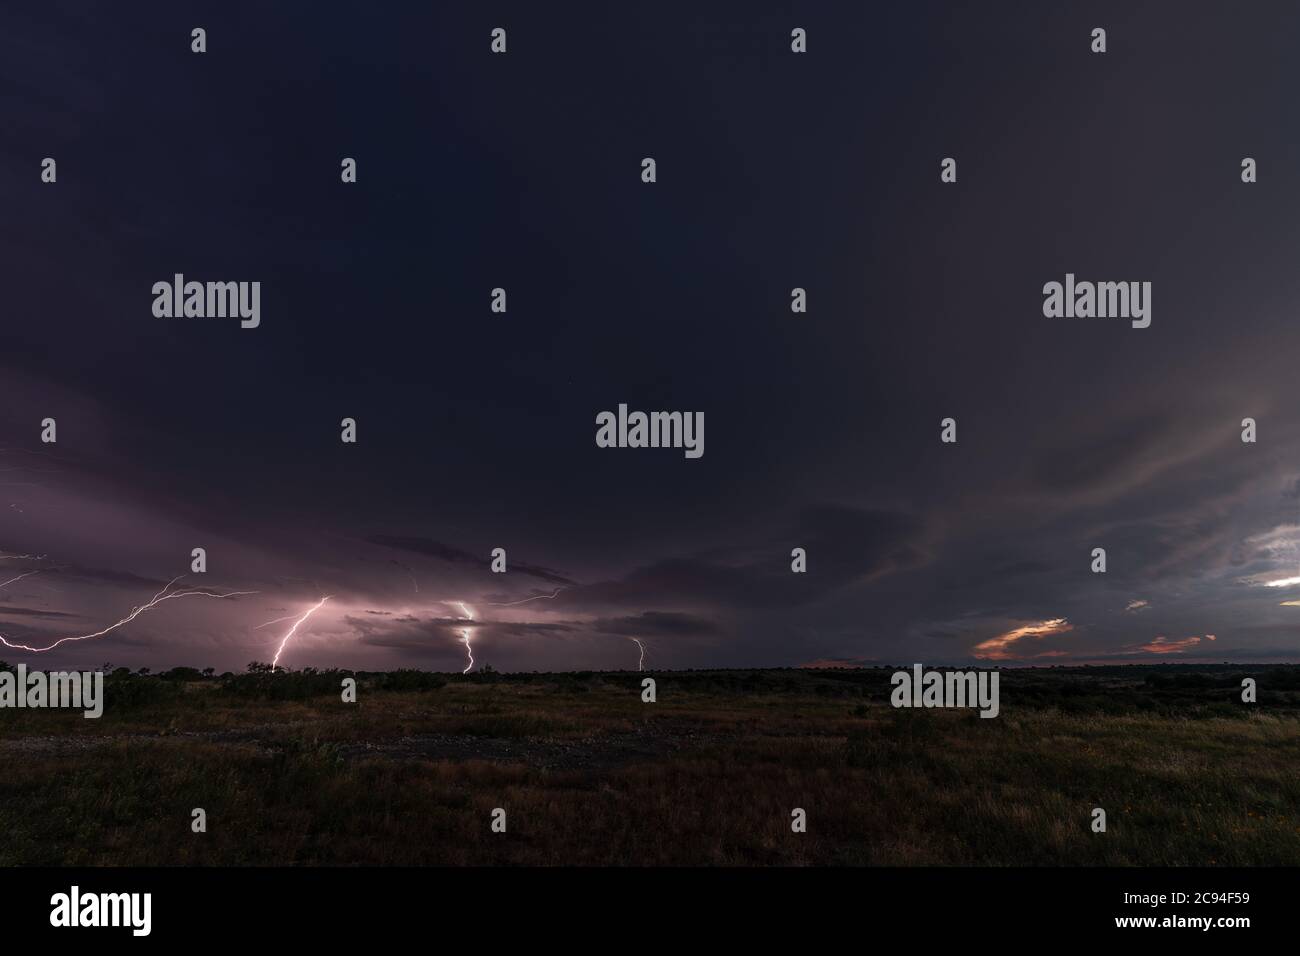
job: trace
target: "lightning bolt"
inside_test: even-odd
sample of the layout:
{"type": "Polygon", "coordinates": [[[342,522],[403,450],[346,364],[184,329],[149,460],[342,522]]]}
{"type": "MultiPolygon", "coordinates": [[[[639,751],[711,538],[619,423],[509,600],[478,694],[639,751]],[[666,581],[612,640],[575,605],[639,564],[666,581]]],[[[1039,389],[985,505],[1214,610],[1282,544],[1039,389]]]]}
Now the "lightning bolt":
{"type": "Polygon", "coordinates": [[[645,647],[642,641],[639,638],[633,637],[628,638],[639,646],[640,652],[640,657],[638,663],[638,672],[642,671],[643,669],[645,654],[645,647]]]}
{"type": "Polygon", "coordinates": [[[291,615],[293,614],[278,618],[277,618],[254,627],[254,629],[261,629],[269,626],[273,624],[280,623],[285,621],[292,620],[299,615],[291,615]]]}
{"type": "Polygon", "coordinates": [[[0,587],[4,587],[16,582],[28,576],[40,573],[40,569],[25,572],[4,582],[0,582],[0,587]]]}
{"type": "Polygon", "coordinates": [[[557,587],[553,593],[549,595],[542,594],[529,597],[518,601],[502,603],[495,603],[489,602],[489,606],[502,607],[509,607],[524,604],[535,600],[542,599],[552,600],[560,593],[566,589],[563,587],[557,587]]]}
{"type": "MultiPolygon", "coordinates": [[[[321,598],[319,602],[297,617],[293,625],[284,636],[277,650],[272,663],[272,674],[274,672],[281,655],[289,641],[305,621],[329,600],[328,595],[321,598]]],[[[268,625],[278,621],[269,621],[268,625]]],[[[286,617],[278,620],[286,620],[286,617]]]]}
{"type": "MultiPolygon", "coordinates": [[[[474,658],[472,653],[471,638],[471,630],[468,626],[462,629],[462,637],[461,641],[466,647],[468,659],[468,663],[466,667],[462,672],[464,674],[468,673],[474,665],[474,658]]],[[[472,610],[463,602],[458,601],[453,603],[459,605],[465,618],[472,622],[474,620],[472,610]]]]}
{"type": "Polygon", "coordinates": [[[166,601],[178,598],[193,596],[200,596],[216,598],[227,598],[258,593],[254,591],[236,591],[224,593],[215,593],[209,590],[200,588],[183,588],[171,590],[181,575],[170,581],[146,603],[135,608],[125,617],[113,624],[93,633],[62,638],[44,647],[34,647],[27,645],[11,643],[0,634],[0,644],[12,649],[40,653],[49,651],[65,643],[89,640],[103,636],[131,622],[141,614],[156,607],[166,601]]]}

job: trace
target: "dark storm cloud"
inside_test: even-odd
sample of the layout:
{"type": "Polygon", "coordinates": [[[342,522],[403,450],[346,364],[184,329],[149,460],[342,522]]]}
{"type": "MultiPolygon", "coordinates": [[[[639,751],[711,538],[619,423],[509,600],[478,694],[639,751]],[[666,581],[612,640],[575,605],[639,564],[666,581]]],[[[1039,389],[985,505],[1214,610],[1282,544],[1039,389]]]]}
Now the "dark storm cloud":
{"type": "MultiPolygon", "coordinates": [[[[409,536],[377,535],[365,539],[370,543],[455,563],[483,566],[486,562],[485,558],[428,538],[409,536]]],[[[576,583],[554,570],[511,560],[508,566],[510,571],[524,574],[557,584],[570,585],[576,583]]]]}
{"type": "Polygon", "coordinates": [[[49,619],[47,638],[116,621],[176,576],[261,593],[234,601],[181,601],[69,653],[96,659],[121,647],[147,664],[242,664],[284,633],[264,623],[332,598],[291,656],[297,666],[351,653],[461,667],[459,600],[475,609],[474,638],[499,667],[636,666],[628,636],[653,635],[657,666],[966,658],[980,643],[1033,623],[1067,617],[1072,629],[1011,647],[1127,660],[1158,638],[1218,635],[1213,651],[1253,659],[1292,644],[1300,588],[1263,586],[1300,573],[1297,270],[1300,148],[1289,130],[1300,9],[1265,2],[1244,18],[1170,1],[1108,12],[1112,53],[1092,58],[1077,16],[1044,3],[1011,10],[837,7],[812,12],[813,53],[792,57],[781,15],[747,5],[591,6],[565,13],[505,3],[523,41],[506,57],[488,57],[475,10],[412,5],[377,16],[292,8],[232,1],[208,12],[209,54],[188,53],[189,23],[172,3],[17,7],[0,15],[7,134],[0,152],[12,316],[0,368],[0,549],[48,555],[48,568],[5,589],[28,625],[49,619]],[[594,446],[593,414],[619,403],[705,411],[710,442],[704,459],[594,446]],[[1152,327],[1043,317],[1040,288],[1069,270],[1084,278],[1153,281],[1152,327]],[[179,271],[202,280],[262,280],[262,326],[152,316],[149,286],[179,271]],[[493,576],[477,543],[498,542],[531,560],[493,576]],[[507,286],[511,312],[489,319],[485,291],[507,286]],[[1236,164],[1258,155],[1262,181],[1242,185],[1236,164]],[[337,181],[341,155],[359,158],[356,187],[337,181]],[[640,184],[638,161],[658,156],[661,182],[640,184]],[[40,184],[36,162],[57,156],[60,182],[40,184]],[[208,549],[208,578],[188,573],[194,546],[208,549]],[[794,285],[809,289],[810,313],[788,313],[794,285]],[[959,183],[939,184],[937,161],[959,160],[959,183]],[[360,423],[355,447],[337,440],[343,415],[360,423]],[[58,445],[40,444],[38,422],[58,418],[58,445]],[[957,418],[960,442],[940,444],[938,422],[957,418]],[[807,548],[808,573],[790,573],[791,548],[807,548]],[[1108,573],[1090,573],[1091,548],[1107,548],[1108,573]],[[1259,420],[1257,444],[1238,438],[1245,416],[1259,420]]]}
{"type": "Polygon", "coordinates": [[[680,612],[648,611],[637,615],[618,618],[602,618],[592,621],[590,626],[592,630],[635,636],[681,636],[712,635],[720,632],[716,622],[701,616],[680,612]]]}
{"type": "Polygon", "coordinates": [[[38,617],[45,619],[73,618],[81,616],[71,613],[44,609],[21,607],[0,603],[0,616],[38,617]]]}
{"type": "Polygon", "coordinates": [[[408,617],[380,622],[349,616],[343,620],[359,635],[358,642],[363,645],[399,649],[413,649],[424,650],[441,645],[453,645],[461,636],[454,621],[408,617]]]}
{"type": "Polygon", "coordinates": [[[344,622],[357,633],[361,644],[388,647],[414,649],[427,648],[433,643],[456,643],[462,640],[464,630],[469,629],[476,640],[488,640],[500,637],[550,637],[590,630],[588,625],[578,622],[546,621],[531,622],[487,621],[462,618],[430,617],[408,615],[384,620],[368,620],[354,616],[346,616],[344,622]]]}
{"type": "Polygon", "coordinates": [[[555,621],[519,621],[515,622],[505,621],[485,621],[478,624],[478,630],[485,634],[518,637],[565,635],[594,629],[590,625],[579,622],[555,621]]]}
{"type": "MultiPolygon", "coordinates": [[[[43,638],[47,632],[43,629],[30,626],[20,621],[11,621],[5,620],[1,629],[5,638],[12,643],[28,644],[39,647],[46,643],[43,638]]],[[[15,656],[22,660],[22,652],[0,645],[0,657],[6,655],[15,656]]]]}
{"type": "Polygon", "coordinates": [[[1167,434],[1174,423],[1166,417],[1145,417],[1116,424],[1092,436],[1071,435],[1069,443],[1038,453],[1033,475],[1044,491],[1067,492],[1120,482],[1131,476],[1137,465],[1149,456],[1155,440],[1167,434]]]}
{"type": "Polygon", "coordinates": [[[992,557],[989,563],[993,573],[1000,577],[1014,577],[1046,574],[1055,570],[1055,566],[1042,560],[1009,557],[1002,559],[992,557]]]}
{"type": "Polygon", "coordinates": [[[684,604],[688,606],[731,608],[791,607],[814,602],[841,588],[921,565],[926,559],[923,523],[915,516],[904,512],[821,505],[803,510],[781,544],[768,543],[764,549],[750,545],[720,550],[709,555],[667,558],[633,570],[619,579],[587,585],[564,593],[565,604],[596,607],[623,604],[684,604]],[[809,557],[809,573],[792,573],[790,552],[793,547],[804,547],[809,557]]]}
{"type": "Polygon", "coordinates": [[[160,589],[167,584],[167,579],[153,578],[126,571],[103,568],[88,567],[71,564],[57,564],[50,572],[60,576],[79,579],[95,583],[122,586],[160,589]]]}

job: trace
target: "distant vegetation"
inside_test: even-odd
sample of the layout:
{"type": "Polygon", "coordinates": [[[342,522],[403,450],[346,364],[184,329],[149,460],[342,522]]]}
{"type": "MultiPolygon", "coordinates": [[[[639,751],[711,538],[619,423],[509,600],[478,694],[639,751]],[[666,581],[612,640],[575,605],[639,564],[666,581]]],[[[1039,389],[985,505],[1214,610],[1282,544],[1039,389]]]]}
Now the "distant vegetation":
{"type": "Polygon", "coordinates": [[[986,721],[967,710],[896,710],[888,705],[892,668],[459,675],[406,670],[383,673],[276,669],[256,663],[239,675],[183,667],[160,673],[112,669],[103,719],[53,711],[0,710],[0,864],[952,864],[1155,865],[1300,864],[1300,667],[1176,665],[1001,670],[1001,716],[986,721]],[[508,809],[509,832],[492,835],[488,825],[494,807],[508,809]],[[641,703],[641,678],[658,679],[658,702],[641,703]],[[1258,704],[1240,702],[1241,678],[1258,682],[1258,704]],[[208,811],[208,833],[189,831],[193,807],[208,811]],[[1094,806],[1108,811],[1105,835],[1088,829],[1094,806]],[[339,700],[344,677],[359,682],[356,705],[339,700]],[[807,810],[808,832],[791,833],[790,810],[807,810]]]}

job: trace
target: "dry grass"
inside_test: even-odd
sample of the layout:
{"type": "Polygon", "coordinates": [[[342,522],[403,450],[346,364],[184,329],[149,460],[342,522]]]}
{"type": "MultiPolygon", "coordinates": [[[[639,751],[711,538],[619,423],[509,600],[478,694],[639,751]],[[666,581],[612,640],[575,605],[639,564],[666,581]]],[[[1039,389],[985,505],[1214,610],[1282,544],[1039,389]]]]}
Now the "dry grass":
{"type": "Polygon", "coordinates": [[[94,721],[47,712],[0,719],[0,864],[754,864],[1233,865],[1300,864],[1300,718],[1289,706],[1224,713],[1217,697],[1205,707],[1165,713],[1139,705],[1118,713],[1082,706],[1063,711],[1041,694],[1035,706],[1017,706],[1013,681],[1004,679],[1002,717],[985,721],[966,711],[891,709],[876,680],[838,685],[814,676],[755,691],[723,687],[685,675],[660,675],[660,703],[641,704],[634,676],[457,683],[429,692],[364,692],[355,706],[325,696],[301,702],[233,701],[204,686],[165,704],[94,721]],[[488,824],[494,807],[508,810],[508,833],[493,834],[488,824]],[[1108,833],[1090,832],[1092,807],[1107,810],[1108,833]],[[208,833],[189,831],[193,807],[207,810],[208,833]],[[790,812],[807,810],[808,832],[791,833],[790,812]]]}

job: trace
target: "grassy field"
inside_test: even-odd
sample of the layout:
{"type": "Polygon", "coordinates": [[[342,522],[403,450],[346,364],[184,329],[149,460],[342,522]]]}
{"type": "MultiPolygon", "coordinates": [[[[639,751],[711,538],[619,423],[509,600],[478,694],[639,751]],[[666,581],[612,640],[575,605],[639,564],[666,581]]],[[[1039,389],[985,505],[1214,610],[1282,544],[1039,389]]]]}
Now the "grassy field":
{"type": "Polygon", "coordinates": [[[0,710],[0,865],[326,864],[905,865],[1300,865],[1300,667],[1160,667],[1027,669],[1001,671],[1001,716],[982,720],[972,710],[896,710],[889,706],[889,670],[791,670],[531,675],[360,674],[358,703],[340,702],[341,672],[254,673],[205,678],[196,672],[111,676],[104,717],[87,721],[77,712],[0,710]],[[1259,703],[1240,703],[1241,676],[1259,681],[1259,703]],[[658,680],[658,702],[641,702],[640,677],[658,680]],[[1093,807],[1107,810],[1107,833],[1090,831],[1093,807]],[[791,832],[792,809],[807,811],[807,833],[791,832]],[[207,833],[191,832],[191,810],[206,810],[207,833]],[[506,809],[507,833],[491,832],[491,814],[506,809]]]}

